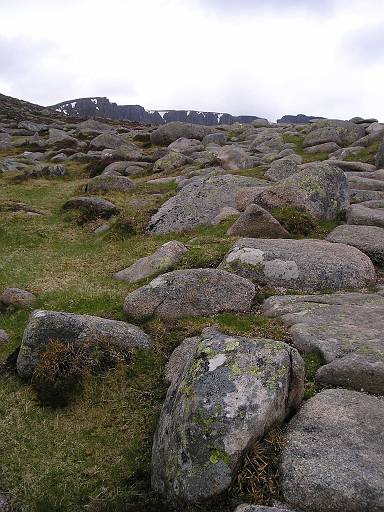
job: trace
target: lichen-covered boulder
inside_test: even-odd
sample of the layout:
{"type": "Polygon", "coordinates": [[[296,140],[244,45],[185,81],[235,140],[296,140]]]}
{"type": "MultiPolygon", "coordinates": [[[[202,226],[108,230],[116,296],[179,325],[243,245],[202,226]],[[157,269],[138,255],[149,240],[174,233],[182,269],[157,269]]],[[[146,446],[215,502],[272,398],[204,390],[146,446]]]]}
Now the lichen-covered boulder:
{"type": "Polygon", "coordinates": [[[264,339],[252,339],[222,334],[212,329],[205,329],[200,337],[185,340],[170,358],[173,366],[172,380],[163,407],[154,439],[152,455],[152,488],[174,503],[199,503],[218,496],[230,487],[244,453],[251,444],[262,437],[272,425],[281,422],[297,408],[302,400],[304,372],[302,359],[296,350],[282,342],[264,339]]]}
{"type": "MultiPolygon", "coordinates": [[[[219,214],[223,207],[229,207],[236,208],[238,195],[244,190],[258,186],[262,186],[267,183],[262,180],[240,176],[227,175],[210,177],[196,178],[182,188],[178,193],[163,204],[156,214],[152,216],[148,227],[149,231],[159,234],[173,232],[181,232],[191,230],[203,225],[210,225],[217,215],[219,214]]],[[[252,193],[253,198],[257,193],[252,193]]]]}
{"type": "Polygon", "coordinates": [[[253,160],[247,152],[242,148],[238,146],[225,146],[219,149],[217,153],[217,159],[220,163],[221,167],[226,170],[234,170],[245,169],[253,167],[253,160]]]}
{"type": "Polygon", "coordinates": [[[349,205],[349,187],[344,173],[338,167],[327,164],[317,163],[309,166],[270,187],[259,195],[256,202],[268,210],[279,207],[290,206],[309,213],[318,219],[332,220],[344,213],[349,205]]]}
{"type": "Polygon", "coordinates": [[[289,425],[281,463],[282,489],[285,500],[294,507],[300,510],[315,512],[382,512],[384,508],[384,445],[383,441],[384,399],[366,395],[358,392],[338,389],[332,389],[321,392],[307,402],[289,425]]]}
{"type": "Polygon", "coordinates": [[[319,121],[314,125],[314,129],[304,138],[303,145],[304,147],[313,146],[323,143],[330,142],[334,142],[341,146],[347,146],[353,143],[357,140],[365,136],[365,131],[364,127],[348,121],[326,119],[319,121]]]}
{"type": "Polygon", "coordinates": [[[255,286],[248,280],[219,269],[189,269],[170,272],[156,278],[147,285],[132,292],[125,298],[124,310],[127,315],[134,318],[140,318],[154,315],[164,318],[179,318],[189,316],[208,316],[219,313],[232,311],[237,312],[250,312],[255,292],[255,286]]]}
{"type": "Polygon", "coordinates": [[[136,282],[155,274],[166,272],[172,268],[183,256],[188,250],[181,242],[174,240],[164,244],[156,251],[152,254],[139,259],[129,267],[118,272],[114,275],[117,279],[129,282],[136,282]]]}
{"type": "Polygon", "coordinates": [[[361,225],[376,226],[384,228],[384,200],[371,200],[358,203],[350,206],[347,211],[347,223],[354,225],[361,225]]]}
{"type": "Polygon", "coordinates": [[[354,289],[364,288],[373,285],[376,280],[374,267],[370,259],[356,248],[342,244],[334,244],[320,240],[260,239],[254,238],[245,238],[238,240],[219,267],[251,280],[258,285],[302,291],[310,291],[354,289]]]}
{"type": "Polygon", "coordinates": [[[128,350],[134,348],[149,348],[152,344],[151,338],[138,327],[125,322],[85,315],[79,315],[70,313],[50,311],[34,310],[31,315],[24,333],[17,361],[17,370],[20,377],[30,378],[40,359],[41,355],[46,349],[50,341],[58,341],[75,345],[90,342],[96,346],[100,343],[123,350],[128,350]]]}
{"type": "Polygon", "coordinates": [[[321,384],[349,388],[384,395],[384,343],[382,334],[384,327],[384,293],[382,289],[377,293],[338,293],[330,295],[278,296],[271,297],[263,303],[262,312],[269,316],[277,316],[288,326],[294,344],[301,352],[318,354],[323,364],[316,374],[316,380],[321,384]]]}

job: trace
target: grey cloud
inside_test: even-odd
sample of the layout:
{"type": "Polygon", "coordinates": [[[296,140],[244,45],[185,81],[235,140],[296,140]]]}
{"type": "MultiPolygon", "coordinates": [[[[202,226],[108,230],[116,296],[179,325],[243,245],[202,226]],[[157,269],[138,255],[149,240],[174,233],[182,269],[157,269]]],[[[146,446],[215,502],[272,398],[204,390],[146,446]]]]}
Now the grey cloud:
{"type": "Polygon", "coordinates": [[[314,11],[318,14],[323,14],[331,12],[335,5],[335,0],[250,0],[201,0],[201,5],[215,10],[223,14],[236,14],[240,15],[245,13],[249,13],[261,11],[274,11],[277,9],[280,11],[287,11],[299,8],[309,12],[314,11]]]}
{"type": "Polygon", "coordinates": [[[373,64],[379,61],[382,62],[384,58],[384,33],[382,25],[376,25],[374,26],[366,27],[363,29],[353,33],[345,42],[344,47],[344,52],[352,58],[369,64],[373,64]]]}

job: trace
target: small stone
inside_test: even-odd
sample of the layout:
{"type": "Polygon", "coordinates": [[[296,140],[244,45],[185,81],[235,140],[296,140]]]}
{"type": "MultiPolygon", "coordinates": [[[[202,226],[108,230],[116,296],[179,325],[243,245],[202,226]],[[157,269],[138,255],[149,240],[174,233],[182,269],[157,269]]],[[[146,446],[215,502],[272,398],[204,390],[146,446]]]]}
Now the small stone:
{"type": "Polygon", "coordinates": [[[25,290],[17,288],[6,288],[0,296],[0,305],[7,307],[26,309],[31,308],[36,299],[35,295],[25,290]]]}

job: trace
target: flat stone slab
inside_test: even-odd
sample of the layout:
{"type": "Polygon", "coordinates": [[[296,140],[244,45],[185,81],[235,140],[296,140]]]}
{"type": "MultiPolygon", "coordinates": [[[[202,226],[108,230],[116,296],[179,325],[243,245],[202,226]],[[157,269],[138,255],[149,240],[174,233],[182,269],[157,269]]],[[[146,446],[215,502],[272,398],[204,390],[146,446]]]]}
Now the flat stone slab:
{"type": "Polygon", "coordinates": [[[384,508],[384,448],[383,435],[384,413],[384,399],[366,395],[358,392],[339,389],[334,389],[321,392],[307,402],[289,425],[286,438],[286,446],[283,452],[281,465],[282,487],[285,500],[299,510],[315,512],[382,512],[384,508]]]}
{"type": "Polygon", "coordinates": [[[255,286],[248,280],[225,271],[216,269],[189,269],[170,272],[158,277],[146,285],[130,293],[125,299],[124,308],[125,313],[131,317],[136,318],[148,317],[155,315],[164,318],[179,318],[189,316],[208,316],[224,312],[247,312],[251,310],[255,292],[255,286]]]}
{"type": "Polygon", "coordinates": [[[384,265],[384,228],[374,226],[352,225],[342,225],[335,228],[326,238],[326,240],[331,242],[347,244],[355,247],[368,256],[372,261],[374,263],[381,266],[384,265]]]}
{"type": "Polygon", "coordinates": [[[302,359],[296,350],[284,343],[273,340],[241,337],[223,334],[213,329],[205,329],[200,337],[186,339],[172,354],[170,362],[174,370],[155,434],[152,455],[152,488],[176,504],[181,502],[198,503],[218,496],[230,486],[245,452],[251,444],[262,437],[272,425],[282,422],[299,407],[303,395],[304,367],[302,359]]]}
{"type": "Polygon", "coordinates": [[[373,265],[370,259],[356,248],[343,244],[332,244],[326,241],[318,240],[264,239],[245,238],[238,240],[219,267],[251,280],[256,284],[286,290],[312,291],[331,290],[361,289],[374,284],[376,279],[373,265]]]}
{"type": "Polygon", "coordinates": [[[380,191],[384,191],[384,180],[373,179],[359,176],[347,176],[349,186],[353,189],[358,190],[367,190],[380,191]]]}
{"type": "Polygon", "coordinates": [[[150,255],[140,259],[127,268],[116,273],[115,276],[117,279],[133,283],[150,276],[160,273],[168,272],[183,256],[188,250],[181,242],[173,240],[164,244],[156,251],[150,255]]]}
{"type": "Polygon", "coordinates": [[[347,223],[355,225],[366,225],[382,227],[384,228],[384,200],[371,200],[352,205],[348,208],[347,213],[347,223]]]}
{"type": "Polygon", "coordinates": [[[265,315],[278,317],[288,326],[295,346],[304,353],[319,353],[325,364],[317,371],[316,378],[321,384],[345,387],[377,394],[384,394],[384,289],[376,293],[339,293],[328,295],[280,296],[267,298],[262,307],[262,311],[265,315]]]}

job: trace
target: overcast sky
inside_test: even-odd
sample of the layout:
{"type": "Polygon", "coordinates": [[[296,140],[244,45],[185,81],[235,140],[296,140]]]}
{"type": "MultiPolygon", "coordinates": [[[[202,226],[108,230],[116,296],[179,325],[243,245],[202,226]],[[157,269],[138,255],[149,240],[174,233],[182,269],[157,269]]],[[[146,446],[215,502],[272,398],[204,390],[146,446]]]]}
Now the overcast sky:
{"type": "Polygon", "coordinates": [[[0,0],[0,92],[36,103],[46,105],[80,97],[105,96],[120,104],[140,104],[149,109],[192,109],[255,115],[275,119],[281,115],[302,113],[339,118],[349,118],[356,115],[384,118],[384,0],[63,0],[0,0]]]}

